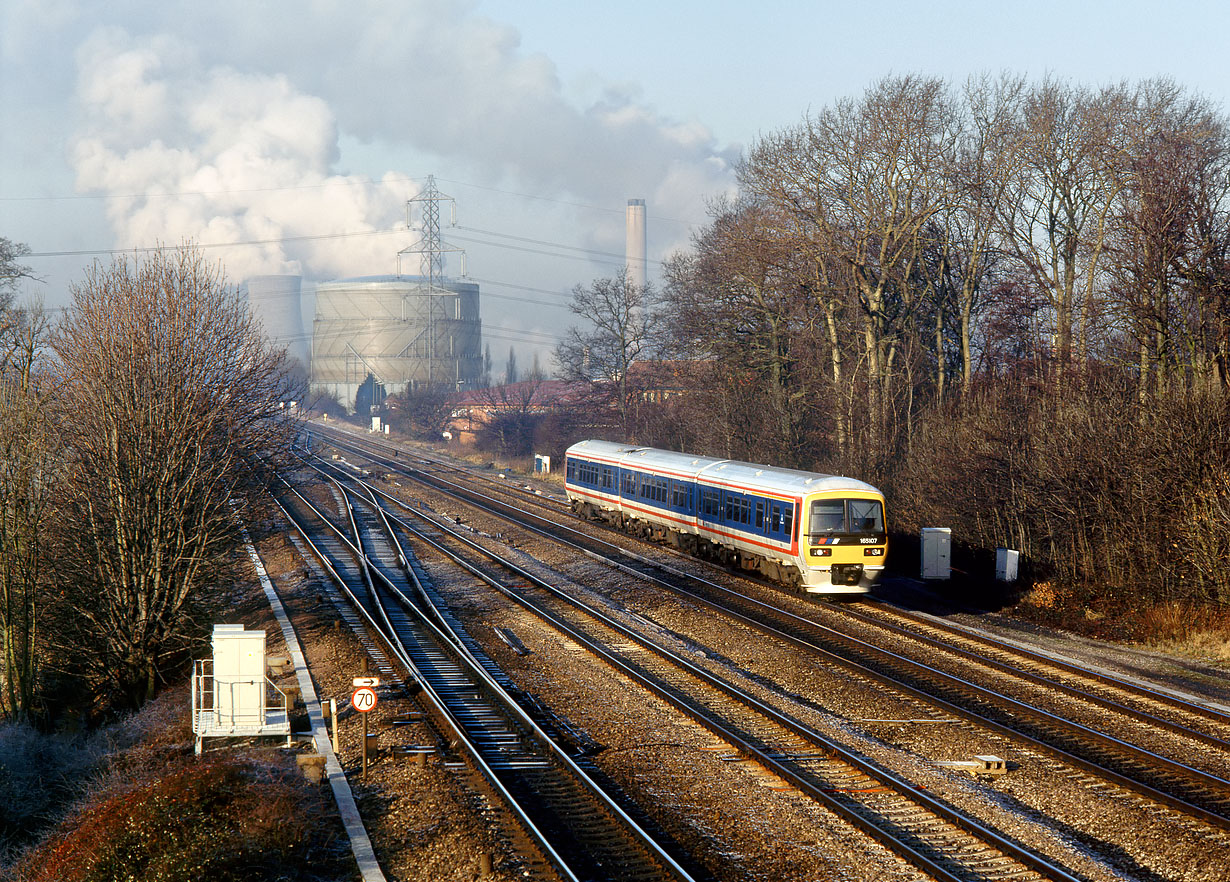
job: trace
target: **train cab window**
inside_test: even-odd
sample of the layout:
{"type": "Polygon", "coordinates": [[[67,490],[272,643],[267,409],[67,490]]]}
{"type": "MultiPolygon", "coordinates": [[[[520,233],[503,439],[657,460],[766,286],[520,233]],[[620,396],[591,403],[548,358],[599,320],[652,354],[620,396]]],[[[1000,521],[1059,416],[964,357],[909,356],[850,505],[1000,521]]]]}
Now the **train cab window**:
{"type": "Polygon", "coordinates": [[[865,534],[882,533],[884,529],[882,506],[879,500],[853,499],[812,500],[809,511],[808,534],[815,541],[821,536],[831,534],[865,534]]]}
{"type": "Polygon", "coordinates": [[[819,499],[811,501],[808,532],[813,536],[820,534],[839,533],[846,533],[845,522],[845,501],[840,499],[819,499]]]}
{"type": "Polygon", "coordinates": [[[882,506],[878,500],[850,499],[848,505],[851,532],[860,533],[884,533],[884,524],[882,506]]]}

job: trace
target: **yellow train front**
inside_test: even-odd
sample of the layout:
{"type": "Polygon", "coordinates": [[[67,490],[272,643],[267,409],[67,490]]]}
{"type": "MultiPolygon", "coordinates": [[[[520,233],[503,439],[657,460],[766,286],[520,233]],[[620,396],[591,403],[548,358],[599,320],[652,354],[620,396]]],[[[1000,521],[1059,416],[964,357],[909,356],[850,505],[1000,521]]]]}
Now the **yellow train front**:
{"type": "Polygon", "coordinates": [[[887,536],[884,518],[884,500],[879,491],[869,485],[861,487],[852,486],[850,479],[838,478],[842,485],[808,495],[804,502],[806,516],[800,550],[804,565],[804,583],[807,591],[826,593],[866,593],[883,575],[887,554],[887,536]]]}
{"type": "Polygon", "coordinates": [[[873,486],[854,479],[599,441],[584,441],[570,447],[566,455],[566,489],[574,510],[583,515],[600,518],[638,535],[665,540],[686,551],[758,572],[791,587],[818,594],[864,594],[882,577],[887,553],[884,496],[873,486]]]}

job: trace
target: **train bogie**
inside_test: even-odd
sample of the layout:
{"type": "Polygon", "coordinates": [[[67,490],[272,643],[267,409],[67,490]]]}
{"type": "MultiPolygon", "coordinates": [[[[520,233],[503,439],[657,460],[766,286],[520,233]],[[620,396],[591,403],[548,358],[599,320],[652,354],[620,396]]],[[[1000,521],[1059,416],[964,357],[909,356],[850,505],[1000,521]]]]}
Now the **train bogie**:
{"type": "Polygon", "coordinates": [[[714,558],[804,591],[823,594],[865,593],[882,575],[887,548],[883,495],[873,486],[853,479],[598,441],[584,441],[567,450],[565,487],[574,510],[585,516],[605,520],[636,535],[667,542],[687,552],[714,558]]]}

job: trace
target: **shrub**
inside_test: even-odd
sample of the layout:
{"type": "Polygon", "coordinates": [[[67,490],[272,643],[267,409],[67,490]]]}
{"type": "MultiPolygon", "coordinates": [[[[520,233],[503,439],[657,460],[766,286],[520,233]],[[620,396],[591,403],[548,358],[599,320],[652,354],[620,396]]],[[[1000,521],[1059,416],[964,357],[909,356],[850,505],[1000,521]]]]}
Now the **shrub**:
{"type": "Polygon", "coordinates": [[[118,879],[148,882],[230,882],[313,878],[319,858],[333,855],[327,807],[320,790],[307,784],[288,762],[281,760],[261,760],[234,753],[198,759],[183,757],[126,785],[103,793],[80,807],[54,834],[17,864],[17,877],[28,882],[111,882],[118,879]]]}
{"type": "Polygon", "coordinates": [[[46,735],[26,724],[0,723],[0,867],[5,856],[33,840],[54,815],[58,807],[76,798],[85,780],[95,772],[103,755],[97,742],[76,737],[46,735]]]}

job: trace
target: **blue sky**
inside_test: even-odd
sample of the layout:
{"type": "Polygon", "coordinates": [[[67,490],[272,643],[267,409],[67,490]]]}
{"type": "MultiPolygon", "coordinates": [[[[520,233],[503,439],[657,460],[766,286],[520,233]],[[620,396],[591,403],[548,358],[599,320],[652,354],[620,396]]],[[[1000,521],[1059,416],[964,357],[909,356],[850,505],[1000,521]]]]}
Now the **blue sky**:
{"type": "Polygon", "coordinates": [[[26,292],[58,307],[91,260],[111,258],[93,252],[193,239],[224,263],[234,282],[261,273],[298,272],[310,280],[393,272],[396,252],[415,240],[405,227],[405,203],[429,173],[457,203],[459,228],[445,234],[468,252],[468,272],[484,286],[483,322],[497,362],[514,345],[522,364],[550,350],[555,335],[572,320],[564,307],[570,288],[618,271],[626,198],[647,199],[651,260],[687,245],[690,230],[705,222],[707,202],[732,186],[731,165],[746,145],[892,73],[923,73],[958,83],[973,73],[1009,71],[1037,79],[1047,73],[1090,85],[1164,75],[1224,105],[1230,74],[1224,42],[1230,15],[1215,3],[994,3],[646,2],[587,4],[517,0],[218,0],[205,4],[180,0],[0,0],[0,236],[27,243],[39,256],[28,261],[44,279],[26,292]]]}

